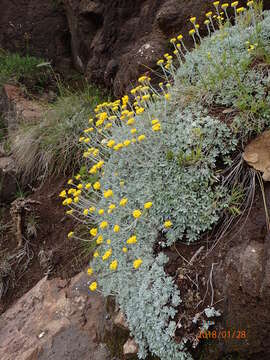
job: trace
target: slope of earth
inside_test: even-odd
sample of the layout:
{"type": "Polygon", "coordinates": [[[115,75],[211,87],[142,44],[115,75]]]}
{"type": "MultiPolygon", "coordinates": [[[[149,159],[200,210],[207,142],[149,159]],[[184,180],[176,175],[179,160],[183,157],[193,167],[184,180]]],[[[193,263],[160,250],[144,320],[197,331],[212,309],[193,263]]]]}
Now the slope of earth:
{"type": "MultiPolygon", "coordinates": [[[[2,212],[1,217],[0,250],[1,259],[7,258],[13,255],[12,264],[12,268],[8,275],[4,277],[4,284],[6,288],[6,292],[0,302],[0,313],[4,312],[14,301],[18,299],[29,290],[41,279],[47,274],[50,278],[55,277],[70,278],[85,268],[88,261],[88,254],[83,244],[79,241],[68,241],[67,234],[75,225],[74,221],[67,217],[61,203],[58,198],[58,194],[63,184],[63,180],[56,181],[47,183],[41,188],[31,195],[24,198],[23,201],[27,204],[29,211],[24,210],[22,214],[23,228],[23,246],[19,248],[16,240],[14,225],[16,221],[10,212],[10,206],[6,206],[2,212]]],[[[6,263],[2,260],[2,264],[6,263]]]]}

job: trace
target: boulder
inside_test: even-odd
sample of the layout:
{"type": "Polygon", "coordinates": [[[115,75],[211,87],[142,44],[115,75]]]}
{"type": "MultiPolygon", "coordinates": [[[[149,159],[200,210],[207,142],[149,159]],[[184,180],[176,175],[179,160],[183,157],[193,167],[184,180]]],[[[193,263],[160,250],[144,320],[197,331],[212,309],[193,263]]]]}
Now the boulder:
{"type": "Polygon", "coordinates": [[[97,293],[91,293],[88,289],[88,278],[83,272],[72,279],[70,284],[65,280],[56,279],[49,281],[45,277],[32,289],[21,298],[0,317],[0,360],[57,360],[61,359],[70,360],[109,360],[110,356],[106,347],[102,342],[106,326],[106,313],[104,299],[97,293]]]}

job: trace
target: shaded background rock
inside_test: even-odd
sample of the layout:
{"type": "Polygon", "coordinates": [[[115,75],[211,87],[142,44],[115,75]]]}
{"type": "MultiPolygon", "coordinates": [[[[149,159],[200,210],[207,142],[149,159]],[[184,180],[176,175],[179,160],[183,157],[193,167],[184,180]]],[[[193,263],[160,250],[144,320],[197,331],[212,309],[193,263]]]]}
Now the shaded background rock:
{"type": "Polygon", "coordinates": [[[58,0],[31,0],[27,1],[23,0],[14,1],[6,0],[1,0],[0,7],[0,47],[13,52],[18,52],[25,55],[28,53],[37,57],[43,57],[52,60],[54,64],[61,66],[63,59],[70,57],[70,34],[65,14],[61,7],[58,0]]]}
{"type": "MultiPolygon", "coordinates": [[[[86,75],[87,80],[113,89],[114,94],[118,96],[122,94],[135,82],[139,75],[155,67],[157,59],[165,53],[168,47],[168,39],[172,36],[183,32],[187,46],[192,45],[193,41],[188,35],[188,31],[191,27],[189,20],[191,15],[196,16],[199,23],[203,23],[205,12],[212,7],[212,1],[195,0],[187,2],[176,0],[47,0],[16,1],[2,0],[0,6],[0,47],[25,54],[28,52],[33,55],[52,60],[54,64],[67,70],[72,56],[75,68],[86,75]]],[[[264,1],[265,8],[270,8],[269,2],[264,1]]],[[[207,31],[202,26],[202,33],[207,31]]],[[[239,5],[246,3],[240,0],[239,5]]]]}

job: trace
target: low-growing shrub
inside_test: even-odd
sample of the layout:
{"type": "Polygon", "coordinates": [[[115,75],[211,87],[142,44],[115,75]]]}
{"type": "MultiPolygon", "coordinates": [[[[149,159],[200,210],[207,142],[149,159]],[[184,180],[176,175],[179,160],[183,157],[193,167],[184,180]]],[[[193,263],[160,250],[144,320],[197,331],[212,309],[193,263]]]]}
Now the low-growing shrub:
{"type": "MultiPolygon", "coordinates": [[[[85,145],[85,163],[84,174],[79,174],[68,181],[68,187],[59,194],[68,208],[67,213],[89,225],[89,242],[97,244],[88,273],[97,277],[90,285],[90,291],[100,290],[105,296],[114,295],[126,317],[132,334],[139,347],[139,358],[145,358],[148,350],[163,359],[190,359],[191,355],[186,350],[187,337],[183,337],[180,343],[175,342],[177,308],[181,301],[181,295],[175,283],[175,279],[165,273],[164,266],[168,260],[164,254],[155,249],[169,246],[177,241],[195,242],[219,220],[226,209],[233,207],[238,215],[239,202],[244,196],[237,187],[230,188],[229,182],[224,177],[224,168],[232,163],[232,155],[240,144],[256,131],[262,131],[268,124],[269,102],[266,87],[269,80],[268,71],[262,72],[252,65],[260,48],[268,51],[270,40],[266,35],[270,22],[270,13],[257,14],[255,1],[248,1],[249,11],[245,13],[245,8],[237,8],[238,2],[232,3],[236,16],[236,25],[223,24],[227,6],[222,6],[224,14],[220,13],[219,2],[214,3],[218,16],[214,17],[212,11],[207,14],[206,27],[220,27],[219,31],[202,40],[194,17],[190,19],[193,26],[190,32],[197,47],[191,52],[186,50],[182,35],[171,39],[179,68],[175,66],[172,55],[167,54],[158,62],[168,83],[161,83],[159,91],[152,87],[147,76],[141,76],[138,86],[120,100],[98,105],[95,110],[97,116],[89,120],[89,126],[79,140],[85,145]],[[212,115],[210,109],[214,106],[220,106],[235,115],[227,123],[212,115]],[[97,176],[94,183],[85,178],[85,169],[92,175],[97,176]],[[255,100],[250,104],[251,94],[255,95],[255,100]],[[257,121],[251,121],[256,115],[257,121]]],[[[212,306],[205,313],[208,318],[219,314],[212,306]]],[[[210,324],[205,321],[196,325],[204,330],[210,324]]],[[[76,237],[73,231],[67,237],[76,237]]]]}

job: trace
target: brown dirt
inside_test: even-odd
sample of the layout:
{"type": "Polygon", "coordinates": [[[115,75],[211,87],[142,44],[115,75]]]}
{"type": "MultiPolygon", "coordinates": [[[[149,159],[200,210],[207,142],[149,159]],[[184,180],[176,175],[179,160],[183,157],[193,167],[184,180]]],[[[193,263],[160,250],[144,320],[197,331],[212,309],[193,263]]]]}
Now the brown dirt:
{"type": "MultiPolygon", "coordinates": [[[[39,190],[26,198],[41,202],[31,206],[31,215],[37,216],[37,237],[28,237],[30,250],[33,251],[33,258],[30,262],[25,271],[21,273],[21,266],[14,265],[13,269],[14,273],[14,277],[10,284],[8,291],[0,303],[0,313],[4,312],[12,303],[18,299],[29,290],[43,277],[50,266],[53,266],[49,274],[49,278],[58,277],[69,279],[82,270],[87,265],[89,258],[89,253],[80,240],[67,239],[68,232],[81,226],[65,214],[65,210],[58,195],[67,181],[62,179],[54,182],[48,182],[39,190]],[[41,264],[38,255],[42,249],[49,258],[48,263],[41,264]]],[[[15,253],[17,244],[13,229],[12,223],[11,227],[0,236],[0,255],[4,253],[9,254],[15,253]]],[[[6,223],[12,222],[8,206],[3,210],[2,223],[6,223]]],[[[24,225],[24,236],[27,237],[24,225]]],[[[24,216],[24,223],[26,223],[26,216],[24,216]]]]}

